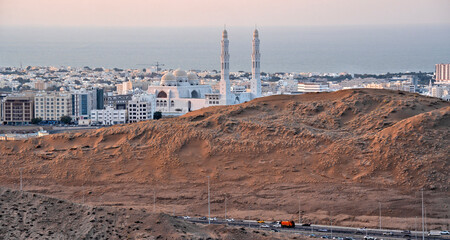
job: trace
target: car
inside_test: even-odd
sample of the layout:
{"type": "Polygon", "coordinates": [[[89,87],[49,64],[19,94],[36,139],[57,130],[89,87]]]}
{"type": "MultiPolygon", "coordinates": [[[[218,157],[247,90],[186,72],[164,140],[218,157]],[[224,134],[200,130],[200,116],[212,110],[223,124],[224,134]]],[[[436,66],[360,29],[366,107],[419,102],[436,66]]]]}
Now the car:
{"type": "Polygon", "coordinates": [[[217,221],[217,218],[216,217],[212,217],[208,219],[211,221],[217,221]]]}
{"type": "Polygon", "coordinates": [[[257,223],[264,223],[266,222],[262,220],[258,220],[257,223]]]}
{"type": "Polygon", "coordinates": [[[319,232],[328,232],[328,229],[318,229],[319,232]]]}
{"type": "Polygon", "coordinates": [[[443,235],[450,235],[449,231],[445,230],[446,231],[441,231],[440,234],[443,235]]]}
{"type": "Polygon", "coordinates": [[[316,238],[317,236],[314,234],[309,234],[311,235],[307,235],[312,238],[316,238]]]}
{"type": "Polygon", "coordinates": [[[188,216],[183,216],[183,219],[190,219],[192,217],[188,216]]]}
{"type": "Polygon", "coordinates": [[[325,235],[320,237],[323,239],[330,239],[332,237],[328,236],[325,235]]]}
{"type": "Polygon", "coordinates": [[[199,220],[207,220],[207,218],[205,217],[200,217],[199,220]]]}
{"type": "Polygon", "coordinates": [[[364,236],[364,240],[377,240],[377,238],[372,236],[364,236]]]}
{"type": "Polygon", "coordinates": [[[281,224],[278,223],[276,224],[271,225],[276,228],[281,228],[282,227],[281,224]]]}
{"type": "Polygon", "coordinates": [[[405,230],[400,233],[404,234],[410,234],[412,233],[408,230],[405,230]]]}
{"type": "Polygon", "coordinates": [[[272,229],[269,231],[274,232],[278,232],[280,231],[276,229],[272,229]]]}
{"type": "Polygon", "coordinates": [[[232,222],[236,221],[232,218],[228,219],[225,220],[228,222],[232,222]]]}
{"type": "Polygon", "coordinates": [[[311,224],[309,223],[305,223],[301,224],[301,226],[311,226],[311,224]]]}
{"type": "Polygon", "coordinates": [[[266,224],[264,224],[260,226],[262,227],[260,228],[270,228],[270,226],[266,224]]]}
{"type": "Polygon", "coordinates": [[[383,232],[383,235],[386,236],[391,236],[394,234],[391,232],[383,232]]]}
{"type": "Polygon", "coordinates": [[[350,237],[345,237],[344,240],[356,240],[354,238],[350,237]]]}

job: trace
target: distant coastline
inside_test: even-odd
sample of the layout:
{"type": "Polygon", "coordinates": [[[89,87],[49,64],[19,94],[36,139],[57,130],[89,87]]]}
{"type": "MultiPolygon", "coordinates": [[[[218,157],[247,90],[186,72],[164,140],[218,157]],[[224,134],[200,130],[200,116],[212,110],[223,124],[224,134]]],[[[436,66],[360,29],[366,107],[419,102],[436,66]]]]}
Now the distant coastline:
{"type": "MultiPolygon", "coordinates": [[[[38,28],[21,27],[17,28],[0,27],[0,66],[47,66],[51,66],[142,68],[148,67],[158,61],[164,63],[167,68],[210,70],[219,70],[220,27],[156,28],[38,28]]],[[[450,26],[442,26],[411,26],[385,27],[381,26],[357,27],[260,27],[261,43],[261,70],[267,72],[331,72],[376,73],[418,71],[433,72],[435,63],[450,62],[450,26]]],[[[249,71],[251,67],[250,59],[251,47],[250,43],[252,27],[231,27],[229,29],[231,61],[231,71],[249,71]]]]}

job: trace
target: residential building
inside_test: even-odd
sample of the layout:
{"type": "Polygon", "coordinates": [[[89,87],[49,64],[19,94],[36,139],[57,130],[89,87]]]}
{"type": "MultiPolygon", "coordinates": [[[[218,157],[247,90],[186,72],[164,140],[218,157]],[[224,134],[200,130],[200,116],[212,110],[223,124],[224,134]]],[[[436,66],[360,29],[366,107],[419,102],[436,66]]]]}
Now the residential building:
{"type": "Polygon", "coordinates": [[[439,82],[450,83],[450,64],[436,64],[436,73],[435,71],[436,77],[436,82],[439,82]]]}
{"type": "Polygon", "coordinates": [[[131,123],[143,121],[153,119],[153,115],[156,110],[156,96],[153,94],[139,94],[141,95],[137,95],[133,96],[132,100],[129,101],[127,106],[128,114],[128,122],[131,123]]]}
{"type": "Polygon", "coordinates": [[[34,106],[33,101],[34,103],[34,97],[25,95],[11,95],[3,98],[3,124],[14,125],[24,125],[29,124],[34,116],[33,111],[34,106]]]}
{"type": "Polygon", "coordinates": [[[325,92],[330,91],[329,86],[327,83],[318,82],[314,82],[312,83],[298,83],[298,87],[297,91],[301,93],[316,92],[325,92]]]}
{"type": "Polygon", "coordinates": [[[127,109],[128,100],[129,102],[132,98],[132,95],[130,94],[126,94],[128,95],[109,95],[104,97],[104,105],[107,106],[113,106],[114,109],[119,109],[117,110],[123,109],[127,109]]]}
{"type": "Polygon", "coordinates": [[[40,92],[35,95],[34,102],[34,112],[35,118],[40,118],[44,121],[56,121],[54,122],[60,121],[62,116],[70,116],[72,112],[72,98],[70,93],[60,92],[40,92]]]}
{"type": "Polygon", "coordinates": [[[93,124],[110,125],[121,124],[126,123],[127,117],[126,118],[127,113],[127,110],[119,110],[113,109],[115,108],[111,106],[107,106],[106,108],[101,110],[99,109],[95,109],[91,111],[91,123],[93,124]]]}

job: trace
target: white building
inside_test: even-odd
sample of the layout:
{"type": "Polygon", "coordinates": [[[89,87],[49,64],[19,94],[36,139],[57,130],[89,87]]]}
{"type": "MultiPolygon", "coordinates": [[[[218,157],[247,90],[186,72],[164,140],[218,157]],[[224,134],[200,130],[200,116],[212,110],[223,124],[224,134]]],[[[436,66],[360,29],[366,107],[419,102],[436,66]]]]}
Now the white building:
{"type": "Polygon", "coordinates": [[[252,67],[251,91],[249,92],[240,90],[231,92],[231,85],[229,77],[230,69],[230,59],[228,34],[225,29],[222,34],[221,49],[221,79],[219,83],[219,93],[213,91],[210,85],[199,84],[198,76],[193,72],[186,73],[185,71],[179,69],[173,72],[166,72],[161,79],[159,86],[148,86],[148,92],[156,96],[156,111],[161,111],[164,116],[171,116],[181,115],[191,111],[197,110],[206,107],[220,105],[229,105],[242,103],[261,96],[260,62],[259,41],[259,34],[257,30],[254,31],[253,36],[252,67]]]}
{"type": "Polygon", "coordinates": [[[118,124],[122,124],[126,123],[127,119],[127,110],[123,109],[124,110],[117,110],[115,109],[111,106],[107,106],[106,109],[99,110],[95,109],[91,111],[91,122],[92,124],[113,125],[118,124]]]}
{"type": "Polygon", "coordinates": [[[35,118],[40,118],[44,121],[60,121],[61,116],[70,116],[72,111],[72,99],[70,93],[52,92],[40,92],[35,95],[34,103],[35,105],[34,112],[35,110],[35,118]]]}
{"type": "Polygon", "coordinates": [[[132,100],[129,101],[127,105],[128,117],[128,122],[131,123],[143,121],[153,119],[154,112],[156,111],[156,98],[154,94],[139,94],[141,95],[137,95],[133,96],[132,100]]]}
{"type": "Polygon", "coordinates": [[[298,92],[304,93],[313,92],[326,92],[330,91],[329,86],[327,83],[321,83],[317,82],[319,83],[298,83],[298,92]]]}

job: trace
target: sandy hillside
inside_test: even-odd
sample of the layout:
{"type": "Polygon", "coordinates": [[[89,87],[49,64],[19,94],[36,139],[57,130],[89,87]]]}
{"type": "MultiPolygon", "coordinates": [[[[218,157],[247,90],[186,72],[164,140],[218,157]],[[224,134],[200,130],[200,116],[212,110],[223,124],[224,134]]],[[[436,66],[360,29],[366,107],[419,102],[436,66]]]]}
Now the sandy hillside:
{"type": "Polygon", "coordinates": [[[272,233],[268,231],[259,231],[255,229],[227,226],[196,224],[181,220],[165,214],[153,214],[141,209],[106,207],[93,207],[69,202],[32,193],[22,192],[15,190],[0,188],[0,239],[7,239],[212,239],[294,239],[291,237],[301,238],[288,233],[272,233]]]}
{"type": "Polygon", "coordinates": [[[17,187],[20,166],[22,167],[26,189],[80,202],[83,195],[91,203],[148,207],[153,201],[153,191],[157,191],[157,208],[161,211],[174,211],[180,214],[205,215],[206,176],[210,176],[214,215],[224,215],[224,200],[227,196],[229,215],[244,218],[297,218],[299,198],[303,217],[309,221],[327,223],[330,217],[343,224],[377,226],[378,202],[382,203],[384,215],[392,227],[410,227],[414,218],[420,215],[419,189],[424,188],[430,226],[443,226],[449,223],[439,221],[450,214],[449,203],[450,103],[410,93],[382,90],[363,89],[289,96],[272,96],[233,106],[213,107],[193,112],[178,118],[123,125],[79,133],[54,135],[20,142],[0,142],[1,157],[0,185],[17,187]]]}

